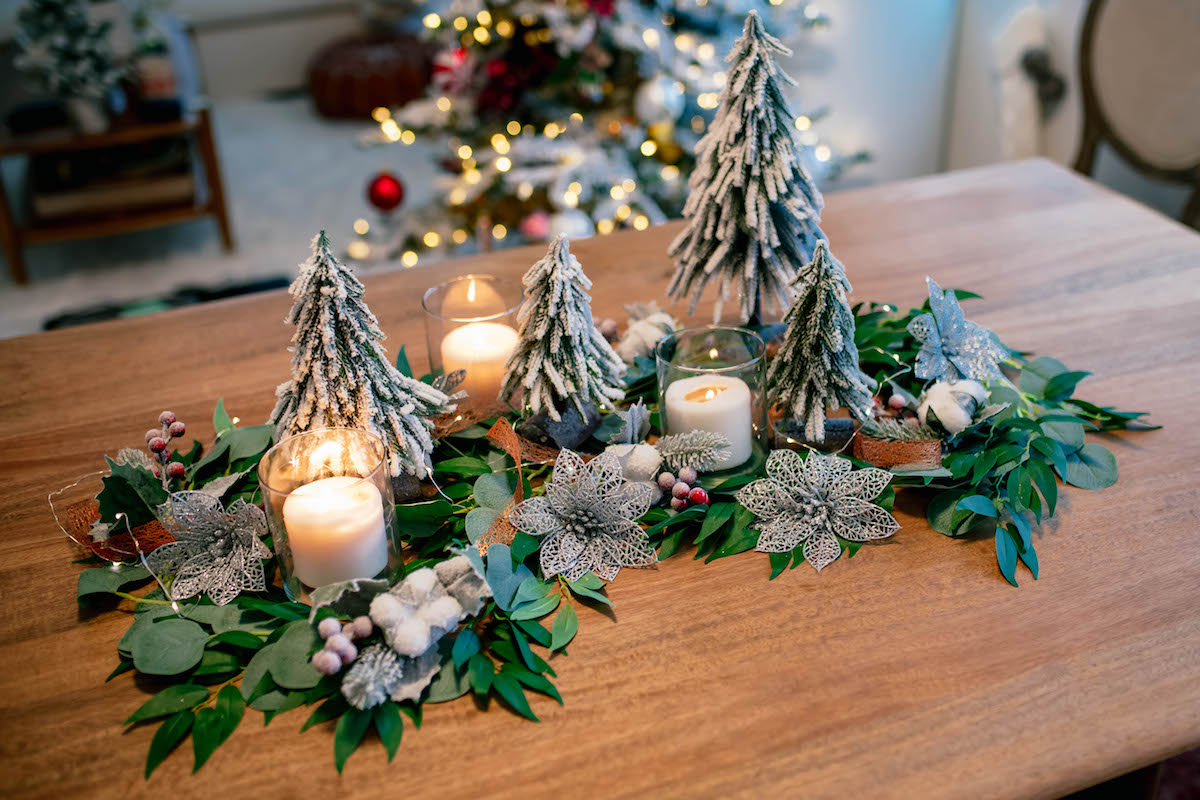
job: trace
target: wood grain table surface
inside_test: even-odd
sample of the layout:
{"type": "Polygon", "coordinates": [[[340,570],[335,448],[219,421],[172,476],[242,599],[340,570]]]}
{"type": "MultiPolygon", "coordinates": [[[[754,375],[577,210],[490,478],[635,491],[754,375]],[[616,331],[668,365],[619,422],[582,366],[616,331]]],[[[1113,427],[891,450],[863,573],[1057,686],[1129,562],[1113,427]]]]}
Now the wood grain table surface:
{"type": "MultiPolygon", "coordinates": [[[[0,795],[7,797],[607,797],[1052,798],[1200,745],[1200,434],[1196,413],[1200,375],[1200,235],[1046,162],[1034,160],[830,195],[822,223],[855,288],[852,298],[919,304],[926,276],[985,296],[967,304],[967,316],[997,331],[1010,346],[1056,356],[1073,369],[1092,371],[1078,393],[1102,404],[1149,411],[1164,430],[1103,436],[1120,464],[1119,484],[1100,492],[1066,489],[1058,516],[1039,533],[1040,581],[1019,568],[1020,589],[999,577],[991,540],[953,541],[929,530],[918,500],[900,495],[897,535],[817,574],[805,565],[769,583],[767,557],[751,552],[703,566],[683,552],[650,571],[625,570],[609,590],[616,620],[587,609],[569,656],[554,659],[565,707],[531,694],[539,725],[497,708],[482,714],[469,699],[427,707],[423,729],[408,727],[394,764],[370,741],[336,775],[329,726],[298,734],[306,710],[289,711],[264,728],[256,712],[194,777],[190,752],[176,753],[145,782],[141,774],[152,728],[123,731],[120,722],[147,697],[128,673],[105,685],[129,610],[80,611],[73,596],[80,565],[49,514],[46,493],[97,467],[102,454],[142,443],[142,432],[164,407],[176,411],[196,438],[208,441],[216,398],[246,422],[263,420],[288,369],[287,296],[281,292],[0,342],[0,795]]],[[[671,273],[666,247],[677,224],[579,241],[572,246],[592,279],[595,314],[623,319],[622,303],[660,298],[671,273]]],[[[405,343],[417,370],[427,367],[419,295],[429,285],[467,270],[520,276],[542,248],[521,248],[366,278],[367,297],[394,349],[405,343]]]]}

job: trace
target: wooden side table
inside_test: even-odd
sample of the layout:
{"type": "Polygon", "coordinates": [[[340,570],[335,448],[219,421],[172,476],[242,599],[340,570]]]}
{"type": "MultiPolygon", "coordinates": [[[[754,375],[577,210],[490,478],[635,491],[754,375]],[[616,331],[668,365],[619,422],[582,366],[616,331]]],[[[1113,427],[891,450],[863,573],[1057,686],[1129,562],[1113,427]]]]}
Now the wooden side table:
{"type": "Polygon", "coordinates": [[[187,134],[193,137],[203,165],[207,194],[202,204],[195,196],[191,202],[138,209],[121,209],[109,213],[81,215],[45,221],[33,220],[26,227],[19,226],[14,218],[3,181],[0,179],[0,240],[14,281],[20,285],[28,282],[23,252],[23,246],[64,240],[102,236],[169,225],[201,217],[211,216],[216,220],[225,250],[232,251],[233,242],[218,159],[208,109],[203,107],[191,117],[172,122],[123,125],[101,134],[89,135],[69,135],[0,140],[0,158],[12,156],[32,156],[58,152],[78,151],[141,142],[187,134]]]}

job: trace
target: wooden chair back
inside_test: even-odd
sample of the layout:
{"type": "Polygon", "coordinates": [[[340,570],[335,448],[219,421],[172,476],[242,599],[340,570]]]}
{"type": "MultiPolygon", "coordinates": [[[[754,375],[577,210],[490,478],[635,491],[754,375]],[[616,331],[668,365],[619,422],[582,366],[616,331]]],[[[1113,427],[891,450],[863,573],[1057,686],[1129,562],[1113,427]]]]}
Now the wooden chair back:
{"type": "Polygon", "coordinates": [[[1200,3],[1195,0],[1091,0],[1084,20],[1079,51],[1079,69],[1083,100],[1084,121],[1080,149],[1073,168],[1088,175],[1092,172],[1099,144],[1103,141],[1140,172],[1155,178],[1188,184],[1194,188],[1182,216],[1182,221],[1200,230],[1200,3]]]}

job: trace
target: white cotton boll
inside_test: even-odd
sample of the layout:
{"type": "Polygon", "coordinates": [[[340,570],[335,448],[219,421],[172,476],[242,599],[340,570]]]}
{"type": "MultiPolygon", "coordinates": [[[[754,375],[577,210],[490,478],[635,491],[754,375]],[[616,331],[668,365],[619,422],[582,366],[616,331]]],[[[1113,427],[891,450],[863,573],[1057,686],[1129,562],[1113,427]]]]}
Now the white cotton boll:
{"type": "Polygon", "coordinates": [[[389,645],[398,653],[405,656],[415,657],[425,652],[430,646],[432,642],[428,623],[415,616],[404,620],[385,630],[385,637],[389,645]]]}
{"type": "Polygon", "coordinates": [[[637,356],[650,356],[657,342],[665,335],[676,330],[675,322],[671,316],[662,311],[631,323],[614,349],[625,363],[632,363],[637,356]]]}
{"type": "Polygon", "coordinates": [[[462,615],[462,606],[453,598],[448,595],[436,599],[422,606],[418,612],[419,617],[430,626],[439,628],[446,632],[455,628],[462,615]]]}
{"type": "Polygon", "coordinates": [[[918,407],[918,417],[921,424],[926,424],[928,412],[932,410],[938,421],[947,432],[955,435],[966,429],[971,423],[976,412],[987,400],[988,395],[985,387],[977,381],[971,380],[937,382],[926,390],[918,407]]]}
{"type": "Polygon", "coordinates": [[[405,587],[411,590],[415,599],[421,599],[428,596],[438,582],[436,572],[430,568],[422,568],[412,572],[405,577],[403,583],[405,587]]]}
{"type": "Polygon", "coordinates": [[[656,477],[662,462],[662,456],[654,446],[646,444],[609,445],[604,452],[615,455],[622,471],[622,475],[626,481],[635,482],[653,481],[656,477]]]}
{"type": "Polygon", "coordinates": [[[369,611],[370,619],[379,627],[385,629],[392,628],[410,616],[412,612],[412,607],[402,602],[391,593],[381,593],[372,600],[369,611]]]}

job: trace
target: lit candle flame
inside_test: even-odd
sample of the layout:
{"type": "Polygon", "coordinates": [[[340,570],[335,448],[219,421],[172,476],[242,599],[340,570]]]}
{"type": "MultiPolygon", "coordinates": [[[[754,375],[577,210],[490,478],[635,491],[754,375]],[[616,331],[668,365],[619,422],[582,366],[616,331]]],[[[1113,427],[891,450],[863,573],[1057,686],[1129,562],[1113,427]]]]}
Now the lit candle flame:
{"type": "Polygon", "coordinates": [[[684,399],[688,401],[700,403],[708,402],[714,399],[717,395],[726,390],[726,386],[710,386],[696,389],[684,395],[684,399]]]}
{"type": "Polygon", "coordinates": [[[716,348],[712,348],[709,353],[710,359],[716,360],[718,356],[718,351],[716,348]]]}
{"type": "Polygon", "coordinates": [[[310,458],[310,463],[314,465],[328,466],[332,468],[335,461],[339,460],[343,453],[344,449],[341,443],[337,441],[331,440],[323,443],[314,450],[310,458]]]}
{"type": "Polygon", "coordinates": [[[474,303],[476,298],[476,287],[475,280],[471,279],[468,284],[467,297],[468,302],[474,303]]]}

